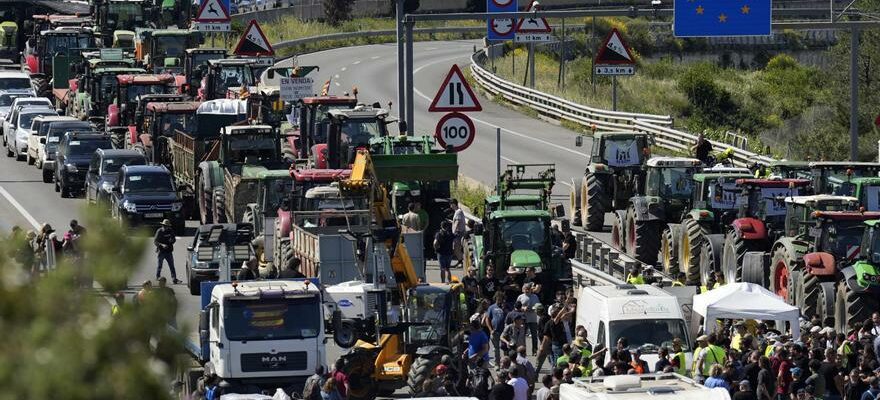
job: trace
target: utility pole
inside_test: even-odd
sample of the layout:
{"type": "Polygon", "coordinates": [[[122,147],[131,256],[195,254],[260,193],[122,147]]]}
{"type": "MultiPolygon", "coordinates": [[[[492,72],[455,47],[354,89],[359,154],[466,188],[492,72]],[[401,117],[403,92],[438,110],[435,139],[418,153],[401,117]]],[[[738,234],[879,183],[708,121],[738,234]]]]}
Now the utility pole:
{"type": "Polygon", "coordinates": [[[535,45],[533,42],[529,44],[529,62],[528,66],[529,70],[529,87],[533,89],[535,88],[535,45]]]}
{"type": "Polygon", "coordinates": [[[413,43],[414,39],[413,34],[414,21],[408,21],[405,26],[406,30],[406,118],[409,134],[411,137],[416,128],[414,117],[414,81],[413,74],[414,62],[413,43]]]}
{"type": "MultiPolygon", "coordinates": [[[[404,0],[396,0],[396,28],[397,50],[397,58],[398,66],[405,66],[405,52],[403,39],[404,31],[403,21],[404,15],[404,0]]],[[[405,71],[399,67],[397,76],[398,82],[398,96],[397,100],[398,108],[398,113],[400,120],[407,121],[406,116],[406,103],[405,90],[406,86],[405,75],[405,71]]],[[[415,128],[409,124],[406,130],[410,131],[415,128]]]]}
{"type": "Polygon", "coordinates": [[[501,155],[501,128],[496,126],[496,187],[496,194],[500,189],[500,183],[501,155]]]}
{"type": "Polygon", "coordinates": [[[859,86],[859,70],[858,63],[860,36],[860,31],[858,27],[853,27],[851,30],[850,79],[850,90],[851,94],[850,107],[850,137],[851,141],[850,156],[851,161],[858,161],[858,138],[859,86]]]}
{"type": "Polygon", "coordinates": [[[617,111],[617,86],[616,75],[612,75],[612,111],[617,111]]]}
{"type": "Polygon", "coordinates": [[[560,68],[558,85],[562,89],[565,85],[565,75],[566,53],[566,35],[565,20],[563,17],[562,22],[562,37],[560,55],[560,68]]]}

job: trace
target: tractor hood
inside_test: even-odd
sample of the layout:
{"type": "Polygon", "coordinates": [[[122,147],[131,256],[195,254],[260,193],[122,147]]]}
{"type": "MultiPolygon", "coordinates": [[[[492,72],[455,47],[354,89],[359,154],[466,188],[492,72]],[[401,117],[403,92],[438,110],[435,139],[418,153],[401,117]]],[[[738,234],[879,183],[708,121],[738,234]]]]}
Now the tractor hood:
{"type": "MultiPolygon", "coordinates": [[[[538,253],[532,250],[516,250],[511,253],[510,260],[510,268],[516,270],[520,270],[531,267],[538,269],[540,269],[542,265],[541,259],[538,253]]],[[[523,271],[514,271],[518,273],[523,271]]]]}

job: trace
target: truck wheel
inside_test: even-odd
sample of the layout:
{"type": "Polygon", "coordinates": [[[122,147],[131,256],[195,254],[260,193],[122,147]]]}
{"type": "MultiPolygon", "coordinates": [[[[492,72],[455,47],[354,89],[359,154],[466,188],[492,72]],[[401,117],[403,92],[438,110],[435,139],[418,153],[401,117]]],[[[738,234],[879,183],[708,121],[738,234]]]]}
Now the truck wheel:
{"type": "Polygon", "coordinates": [[[606,195],[604,189],[594,174],[589,174],[584,178],[585,182],[581,187],[581,222],[585,229],[589,231],[601,231],[604,224],[605,207],[604,207],[606,195]]]}
{"type": "Polygon", "coordinates": [[[706,236],[700,250],[699,263],[699,267],[701,278],[708,284],[710,282],[715,283],[712,277],[712,273],[718,270],[718,265],[720,264],[721,252],[723,245],[724,236],[719,234],[711,234],[706,236]]]}
{"type": "Polygon", "coordinates": [[[581,211],[580,207],[581,201],[581,182],[572,179],[572,187],[570,191],[569,198],[569,217],[571,225],[576,226],[581,226],[581,211]]]}
{"type": "Polygon", "coordinates": [[[623,252],[626,252],[626,245],[624,224],[626,219],[625,216],[625,211],[614,211],[613,216],[611,235],[612,245],[616,248],[623,252]]]}
{"type": "Polygon", "coordinates": [[[289,239],[285,238],[276,243],[276,248],[277,254],[275,255],[276,265],[280,270],[286,268],[290,261],[293,257],[293,250],[289,239]]]}
{"type": "Polygon", "coordinates": [[[200,286],[200,282],[192,278],[188,280],[188,285],[191,295],[200,295],[201,293],[200,286]]]}
{"type": "Polygon", "coordinates": [[[225,206],[226,197],[225,188],[221,187],[217,187],[213,189],[212,203],[213,219],[215,223],[223,223],[227,222],[227,218],[225,206]]]}
{"type": "Polygon", "coordinates": [[[678,251],[675,239],[680,233],[681,225],[677,224],[668,224],[663,230],[661,234],[660,245],[658,256],[658,264],[662,271],[667,275],[674,278],[678,274],[677,251],[678,251]]]}
{"type": "Polygon", "coordinates": [[[835,326],[834,318],[835,312],[834,305],[836,294],[835,282],[821,282],[819,285],[817,304],[817,313],[821,321],[821,326],[835,326]]]}
{"type": "Polygon", "coordinates": [[[209,224],[213,222],[213,218],[210,204],[211,200],[209,197],[207,190],[204,186],[205,184],[203,180],[204,178],[200,172],[197,172],[194,188],[195,202],[198,209],[200,222],[202,224],[209,224]]]}
{"type": "Polygon", "coordinates": [[[47,79],[44,77],[37,77],[32,79],[34,87],[36,88],[37,96],[49,98],[52,101],[51,91],[49,87],[47,79]]]}
{"type": "Polygon", "coordinates": [[[790,305],[796,305],[795,282],[795,277],[799,277],[799,272],[796,268],[796,259],[784,246],[780,246],[774,250],[770,266],[770,277],[769,281],[770,285],[769,290],[781,297],[790,305]]]}
{"type": "Polygon", "coordinates": [[[836,332],[846,332],[851,328],[861,325],[865,320],[870,319],[872,313],[877,310],[880,305],[877,300],[869,294],[863,292],[859,293],[850,288],[847,281],[841,281],[837,286],[836,296],[834,308],[834,324],[836,332]]]}
{"type": "Polygon", "coordinates": [[[349,382],[349,388],[347,394],[347,399],[352,400],[374,400],[376,393],[376,383],[373,378],[374,364],[376,353],[366,349],[354,348],[347,354],[343,356],[343,372],[348,376],[349,382]]]}
{"type": "Polygon", "coordinates": [[[806,318],[812,318],[813,316],[818,314],[818,309],[820,300],[821,292],[820,282],[818,277],[809,273],[805,268],[800,269],[801,274],[800,281],[804,295],[796,298],[799,307],[801,307],[802,313],[806,318]]]}
{"type": "Polygon", "coordinates": [[[706,226],[691,218],[689,218],[682,224],[681,235],[678,243],[679,247],[678,262],[679,260],[679,271],[685,271],[687,275],[687,282],[690,284],[697,284],[706,285],[708,276],[702,276],[699,266],[700,252],[702,245],[710,231],[706,226]]]}
{"type": "Polygon", "coordinates": [[[439,357],[423,356],[415,359],[411,365],[409,371],[407,378],[407,384],[409,392],[412,396],[416,396],[423,392],[423,386],[426,379],[433,375],[433,371],[440,361],[439,357]]]}
{"type": "Polygon", "coordinates": [[[49,170],[44,168],[43,170],[42,168],[42,181],[45,183],[52,183],[53,181],[53,172],[49,170]]]}
{"type": "Polygon", "coordinates": [[[740,278],[742,282],[753,283],[760,285],[762,287],[767,288],[767,275],[765,265],[765,253],[761,252],[746,252],[743,257],[742,267],[741,265],[742,274],[740,278]]]}
{"type": "Polygon", "coordinates": [[[340,325],[340,329],[334,330],[333,337],[334,341],[339,347],[344,348],[350,348],[354,346],[358,339],[358,335],[356,330],[354,324],[350,322],[342,322],[340,325]]]}
{"type": "Polygon", "coordinates": [[[29,152],[27,152],[25,156],[27,165],[34,165],[35,163],[35,159],[31,157],[29,152]]]}

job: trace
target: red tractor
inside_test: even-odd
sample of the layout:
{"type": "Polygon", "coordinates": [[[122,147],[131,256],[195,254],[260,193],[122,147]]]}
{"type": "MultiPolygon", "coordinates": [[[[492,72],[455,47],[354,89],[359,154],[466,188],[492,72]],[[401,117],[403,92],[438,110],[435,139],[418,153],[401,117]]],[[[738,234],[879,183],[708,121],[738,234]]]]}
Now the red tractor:
{"type": "Polygon", "coordinates": [[[117,88],[116,95],[112,102],[108,105],[105,120],[105,127],[134,126],[136,108],[139,96],[158,94],[173,94],[179,92],[174,76],[167,74],[144,74],[132,75],[126,74],[116,76],[117,82],[117,88]]]}

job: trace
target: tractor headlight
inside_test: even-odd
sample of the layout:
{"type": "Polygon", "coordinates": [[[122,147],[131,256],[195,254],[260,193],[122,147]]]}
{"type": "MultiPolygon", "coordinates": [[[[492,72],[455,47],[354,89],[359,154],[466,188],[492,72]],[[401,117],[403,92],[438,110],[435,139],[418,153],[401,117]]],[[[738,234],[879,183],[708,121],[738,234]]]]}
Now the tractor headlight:
{"type": "Polygon", "coordinates": [[[124,210],[130,213],[136,213],[137,211],[137,207],[135,203],[131,202],[127,201],[124,201],[122,205],[123,205],[124,210]]]}
{"type": "Polygon", "coordinates": [[[173,212],[177,212],[181,210],[183,205],[182,202],[175,202],[171,204],[171,211],[173,212]]]}

